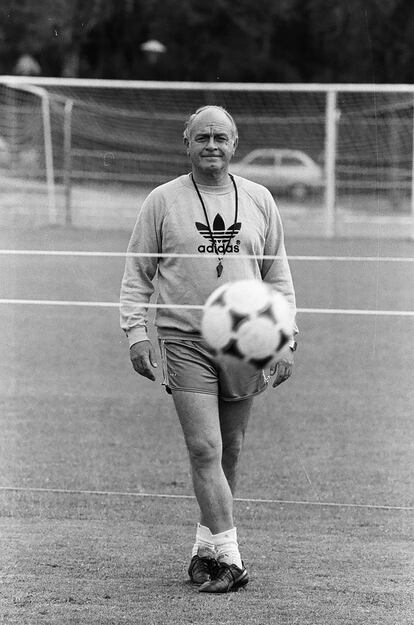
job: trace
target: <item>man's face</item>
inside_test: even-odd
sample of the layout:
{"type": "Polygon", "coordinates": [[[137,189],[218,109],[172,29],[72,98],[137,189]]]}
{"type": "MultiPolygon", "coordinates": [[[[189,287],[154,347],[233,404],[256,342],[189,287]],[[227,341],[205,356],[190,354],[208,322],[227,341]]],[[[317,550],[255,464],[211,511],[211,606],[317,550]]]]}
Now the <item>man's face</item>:
{"type": "Polygon", "coordinates": [[[227,175],[228,167],[237,145],[237,138],[230,120],[224,112],[212,108],[201,112],[195,119],[189,128],[189,137],[185,142],[193,167],[193,171],[197,174],[200,182],[209,179],[219,181],[227,175]]]}

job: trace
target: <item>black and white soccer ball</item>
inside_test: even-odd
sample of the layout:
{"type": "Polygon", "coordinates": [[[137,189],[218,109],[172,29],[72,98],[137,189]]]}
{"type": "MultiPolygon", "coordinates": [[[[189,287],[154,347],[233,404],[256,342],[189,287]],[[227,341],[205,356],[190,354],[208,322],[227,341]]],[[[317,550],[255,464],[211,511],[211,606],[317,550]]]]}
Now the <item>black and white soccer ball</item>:
{"type": "Polygon", "coordinates": [[[291,310],[285,296],[268,285],[258,280],[240,280],[222,285],[211,294],[205,303],[201,326],[202,335],[215,355],[231,357],[249,363],[258,368],[262,368],[276,360],[293,335],[294,322],[291,310]]]}

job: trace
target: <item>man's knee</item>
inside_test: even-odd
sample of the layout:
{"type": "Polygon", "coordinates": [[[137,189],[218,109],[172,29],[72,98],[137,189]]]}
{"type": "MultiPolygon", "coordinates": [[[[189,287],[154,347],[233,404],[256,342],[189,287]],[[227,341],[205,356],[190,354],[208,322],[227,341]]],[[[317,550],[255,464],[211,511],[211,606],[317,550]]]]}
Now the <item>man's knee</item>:
{"type": "Polygon", "coordinates": [[[223,464],[230,465],[236,465],[239,459],[242,450],[243,444],[243,439],[237,439],[223,445],[223,451],[222,456],[223,460],[223,464]]]}
{"type": "Polygon", "coordinates": [[[201,467],[220,462],[221,458],[222,450],[221,444],[219,440],[211,438],[193,438],[186,441],[191,463],[195,467],[201,467]]]}

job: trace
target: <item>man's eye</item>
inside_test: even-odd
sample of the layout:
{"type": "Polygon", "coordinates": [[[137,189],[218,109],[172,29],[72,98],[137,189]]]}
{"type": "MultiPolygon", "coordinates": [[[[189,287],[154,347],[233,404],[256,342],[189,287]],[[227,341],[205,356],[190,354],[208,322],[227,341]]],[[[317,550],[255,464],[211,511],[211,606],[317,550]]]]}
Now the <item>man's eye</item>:
{"type": "MultiPolygon", "coordinates": [[[[224,143],[228,142],[228,137],[225,135],[215,135],[214,137],[214,141],[218,143],[224,143]]],[[[198,135],[200,136],[196,136],[194,140],[197,142],[202,143],[208,142],[210,138],[210,135],[198,135]]]]}

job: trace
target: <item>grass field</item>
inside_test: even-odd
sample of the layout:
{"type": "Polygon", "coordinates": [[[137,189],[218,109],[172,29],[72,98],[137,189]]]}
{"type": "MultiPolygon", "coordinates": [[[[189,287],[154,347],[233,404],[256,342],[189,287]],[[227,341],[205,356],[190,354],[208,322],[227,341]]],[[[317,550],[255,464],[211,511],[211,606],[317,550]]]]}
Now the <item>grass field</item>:
{"type": "MultiPolygon", "coordinates": [[[[160,385],[140,378],[130,368],[127,344],[119,329],[117,308],[39,306],[0,303],[0,369],[1,435],[0,444],[0,532],[3,574],[0,598],[0,622],[8,625],[65,624],[169,624],[409,625],[413,623],[414,526],[413,385],[414,340],[413,317],[382,315],[380,311],[413,311],[413,262],[384,262],[383,257],[414,257],[414,242],[386,240],[287,239],[288,255],[347,256],[375,256],[378,262],[291,261],[299,308],[373,310],[379,314],[363,315],[299,313],[301,336],[294,377],[277,389],[270,389],[257,399],[244,450],[235,512],[242,552],[252,579],[246,590],[222,596],[202,596],[188,583],[186,574],[197,516],[184,444],[171,401],[160,385]]],[[[119,258],[0,255],[1,298],[117,302],[124,261],[119,258]]],[[[127,231],[63,228],[3,229],[0,238],[1,249],[125,251],[129,235],[127,231]]]]}
{"type": "MultiPolygon", "coordinates": [[[[64,190],[60,184],[55,187],[56,214],[51,214],[44,182],[11,178],[0,175],[0,228],[21,227],[29,229],[46,226],[52,220],[61,225],[70,223],[77,228],[105,230],[122,229],[130,232],[135,222],[137,208],[153,187],[122,184],[97,183],[72,184],[70,210],[66,206],[64,190]]],[[[412,207],[408,196],[401,197],[399,203],[388,193],[375,190],[356,193],[346,193],[338,189],[335,210],[335,232],[337,236],[350,237],[384,239],[391,237],[395,239],[413,239],[414,234],[412,207]]],[[[283,219],[285,231],[290,237],[319,237],[326,232],[326,212],[323,194],[317,194],[299,202],[286,195],[277,195],[276,200],[283,219]]]]}

